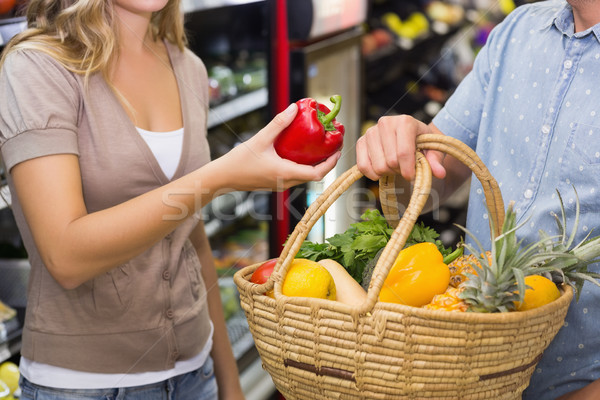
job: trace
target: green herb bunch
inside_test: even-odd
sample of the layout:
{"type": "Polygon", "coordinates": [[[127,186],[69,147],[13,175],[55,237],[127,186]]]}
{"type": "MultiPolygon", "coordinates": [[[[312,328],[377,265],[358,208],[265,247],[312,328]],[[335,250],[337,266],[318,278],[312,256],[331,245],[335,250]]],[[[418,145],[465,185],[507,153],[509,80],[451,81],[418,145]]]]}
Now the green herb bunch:
{"type": "MultiPolygon", "coordinates": [[[[304,258],[316,261],[324,259],[333,259],[345,267],[349,273],[358,283],[362,283],[364,270],[368,263],[375,258],[378,253],[388,242],[394,230],[377,209],[370,209],[361,215],[361,221],[353,224],[344,232],[326,239],[326,243],[317,243],[309,241],[304,241],[295,258],[304,258]]],[[[431,242],[436,244],[444,256],[450,253],[451,249],[444,247],[436,231],[420,222],[415,225],[406,243],[405,247],[422,242],[431,242]]]]}

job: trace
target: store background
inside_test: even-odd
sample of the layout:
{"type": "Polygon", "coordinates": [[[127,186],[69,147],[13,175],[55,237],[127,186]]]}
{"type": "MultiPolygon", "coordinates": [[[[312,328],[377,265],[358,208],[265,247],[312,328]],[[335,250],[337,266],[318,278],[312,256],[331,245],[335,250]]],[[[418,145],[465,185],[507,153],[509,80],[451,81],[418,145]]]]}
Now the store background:
{"type": "MultiPolygon", "coordinates": [[[[228,321],[229,333],[248,400],[271,400],[279,398],[269,377],[262,368],[231,277],[239,268],[277,256],[285,240],[306,208],[337,176],[355,163],[354,144],[363,132],[383,115],[408,114],[428,123],[471,67],[477,51],[484,43],[490,30],[514,7],[525,3],[511,0],[457,0],[451,1],[407,0],[182,0],[191,49],[204,60],[210,75],[210,109],[207,132],[213,158],[219,157],[254,134],[290,103],[304,97],[312,97],[328,105],[330,94],[343,95],[342,110],[338,118],[347,127],[343,155],[336,168],[321,182],[307,184],[279,193],[255,192],[236,192],[221,196],[203,209],[207,228],[220,276],[220,288],[228,321]]],[[[25,293],[29,266],[10,208],[10,195],[6,186],[4,171],[0,171],[0,361],[19,362],[20,334],[26,303],[25,293]],[[17,313],[2,312],[2,303],[17,313]]],[[[321,242],[336,233],[343,232],[367,208],[379,207],[377,183],[363,179],[346,192],[311,231],[308,239],[321,242]]],[[[467,191],[460,191],[447,205],[421,217],[423,221],[438,230],[447,244],[455,243],[461,234],[453,224],[464,222],[467,191]]],[[[25,0],[0,0],[0,51],[8,40],[25,27],[24,17],[17,15],[25,0]]]]}

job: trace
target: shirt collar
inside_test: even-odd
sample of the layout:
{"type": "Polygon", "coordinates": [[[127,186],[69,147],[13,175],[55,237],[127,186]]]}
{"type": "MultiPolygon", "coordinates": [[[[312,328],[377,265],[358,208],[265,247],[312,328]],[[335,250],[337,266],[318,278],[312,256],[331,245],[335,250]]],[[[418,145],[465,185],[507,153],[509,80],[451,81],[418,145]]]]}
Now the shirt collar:
{"type": "Polygon", "coordinates": [[[546,30],[554,25],[560,32],[569,37],[574,36],[578,38],[587,36],[591,31],[599,42],[600,40],[600,23],[593,26],[585,31],[574,34],[574,22],[572,8],[566,1],[561,4],[557,4],[556,11],[550,17],[543,19],[539,27],[540,30],[546,30]]]}

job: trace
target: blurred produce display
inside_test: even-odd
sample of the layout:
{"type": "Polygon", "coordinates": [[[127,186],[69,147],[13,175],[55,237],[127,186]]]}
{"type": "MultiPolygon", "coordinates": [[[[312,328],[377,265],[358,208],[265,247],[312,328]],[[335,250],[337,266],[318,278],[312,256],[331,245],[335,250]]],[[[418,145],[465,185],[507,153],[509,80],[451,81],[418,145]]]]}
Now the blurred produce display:
{"type": "Polygon", "coordinates": [[[16,310],[15,310],[11,307],[0,301],[0,323],[7,321],[15,317],[16,315],[16,310]]]}
{"type": "Polygon", "coordinates": [[[221,298],[225,319],[228,320],[241,313],[242,311],[240,303],[239,294],[236,286],[231,278],[227,277],[219,279],[219,285],[221,298]]]}
{"type": "MultiPolygon", "coordinates": [[[[367,20],[362,45],[365,73],[365,93],[363,106],[364,120],[362,128],[363,133],[383,116],[406,114],[427,123],[438,113],[457,86],[471,70],[476,54],[486,42],[490,31],[509,13],[525,2],[514,0],[370,0],[367,20]]],[[[423,221],[438,231],[446,245],[452,245],[458,242],[463,234],[454,224],[465,224],[468,185],[464,185],[451,200],[434,212],[422,216],[423,221]]],[[[365,181],[365,185],[377,199],[378,189],[377,182],[365,181]]]]}
{"type": "Polygon", "coordinates": [[[265,55],[261,53],[254,54],[250,57],[249,53],[245,52],[230,66],[220,61],[208,60],[207,64],[209,79],[209,97],[210,105],[214,106],[233,99],[240,95],[267,87],[267,63],[265,55]]]}
{"type": "Polygon", "coordinates": [[[19,397],[20,390],[19,387],[19,381],[20,375],[18,367],[14,362],[7,361],[0,364],[0,399],[5,400],[12,400],[19,397]]]}
{"type": "Polygon", "coordinates": [[[396,1],[392,0],[371,0],[365,35],[362,42],[362,50],[365,61],[366,85],[365,112],[366,127],[384,115],[409,114],[427,123],[437,113],[451,93],[471,69],[476,54],[486,41],[491,29],[516,7],[524,3],[511,0],[494,1],[488,0],[457,0],[451,1],[423,0],[396,1]]]}
{"type": "Polygon", "coordinates": [[[220,276],[232,276],[239,269],[257,263],[261,262],[269,258],[268,243],[268,221],[255,221],[250,218],[239,221],[229,229],[224,229],[222,233],[216,237],[211,238],[211,242],[216,266],[220,276]]]}

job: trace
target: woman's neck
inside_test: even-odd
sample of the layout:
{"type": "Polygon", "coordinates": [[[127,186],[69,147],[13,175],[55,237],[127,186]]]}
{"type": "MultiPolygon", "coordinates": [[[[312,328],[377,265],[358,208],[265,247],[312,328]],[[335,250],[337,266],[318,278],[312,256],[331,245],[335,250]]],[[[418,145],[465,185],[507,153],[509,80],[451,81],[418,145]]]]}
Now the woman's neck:
{"type": "Polygon", "coordinates": [[[139,53],[147,50],[149,38],[149,29],[151,14],[149,13],[139,14],[117,7],[116,10],[116,18],[118,22],[120,47],[121,51],[126,51],[133,54],[139,53]]]}

